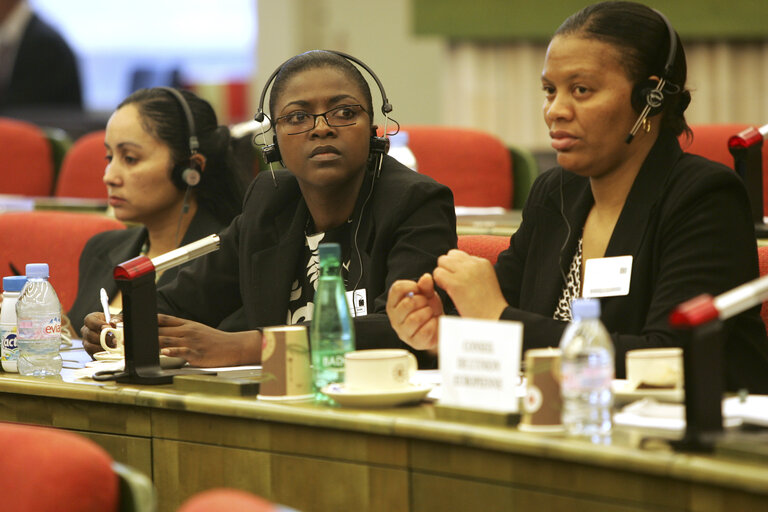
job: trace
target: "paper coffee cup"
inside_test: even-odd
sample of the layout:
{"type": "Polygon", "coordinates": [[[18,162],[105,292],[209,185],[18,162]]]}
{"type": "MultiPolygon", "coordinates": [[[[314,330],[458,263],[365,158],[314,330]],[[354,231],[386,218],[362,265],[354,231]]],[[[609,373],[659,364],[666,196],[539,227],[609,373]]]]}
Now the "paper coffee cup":
{"type": "Polygon", "coordinates": [[[265,400],[311,400],[314,396],[312,392],[312,380],[307,332],[305,326],[280,326],[263,328],[262,339],[262,378],[260,385],[258,398],[265,400]]]}
{"type": "Polygon", "coordinates": [[[559,432],[563,430],[562,419],[561,375],[560,370],[561,350],[554,348],[545,348],[543,349],[531,349],[525,352],[525,363],[526,393],[523,405],[523,415],[519,426],[519,430],[541,432],[559,432]]]}
{"type": "Polygon", "coordinates": [[[678,347],[666,347],[664,348],[655,348],[630,350],[626,354],[626,375],[631,389],[683,389],[683,358],[682,349],[678,347]]]}

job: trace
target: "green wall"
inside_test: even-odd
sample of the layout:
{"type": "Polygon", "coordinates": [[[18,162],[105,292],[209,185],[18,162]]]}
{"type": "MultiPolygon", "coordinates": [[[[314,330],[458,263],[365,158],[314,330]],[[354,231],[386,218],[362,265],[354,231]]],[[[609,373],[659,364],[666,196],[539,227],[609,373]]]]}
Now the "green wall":
{"type": "MultiPolygon", "coordinates": [[[[414,12],[414,33],[418,35],[437,35],[452,39],[466,39],[490,41],[501,40],[517,40],[548,41],[552,34],[564,19],[584,6],[595,2],[579,0],[412,0],[414,12]]],[[[661,11],[667,16],[684,41],[714,39],[747,40],[764,39],[768,37],[768,0],[659,0],[642,2],[661,11]]]]}

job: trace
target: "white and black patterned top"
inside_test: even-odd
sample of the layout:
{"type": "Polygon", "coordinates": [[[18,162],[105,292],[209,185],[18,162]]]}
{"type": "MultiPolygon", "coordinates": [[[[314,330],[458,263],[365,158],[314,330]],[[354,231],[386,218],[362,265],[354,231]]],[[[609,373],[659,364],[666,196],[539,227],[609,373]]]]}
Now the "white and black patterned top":
{"type": "Polygon", "coordinates": [[[350,260],[349,231],[349,223],[344,223],[343,225],[325,232],[310,234],[305,234],[305,242],[304,253],[299,259],[299,265],[297,269],[296,277],[291,286],[287,315],[286,324],[291,325],[306,321],[311,321],[314,306],[313,302],[319,276],[319,256],[318,247],[320,243],[336,242],[340,244],[342,261],[342,277],[346,286],[350,260]]]}
{"type": "Polygon", "coordinates": [[[571,306],[572,299],[581,297],[581,277],[582,255],[582,238],[579,238],[578,245],[570,265],[566,281],[553,316],[555,320],[572,321],[571,306]]]}

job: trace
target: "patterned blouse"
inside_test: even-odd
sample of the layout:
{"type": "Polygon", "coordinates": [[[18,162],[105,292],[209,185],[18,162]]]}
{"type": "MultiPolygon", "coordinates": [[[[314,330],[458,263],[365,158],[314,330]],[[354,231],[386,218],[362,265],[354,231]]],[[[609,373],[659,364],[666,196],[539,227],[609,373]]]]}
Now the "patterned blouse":
{"type": "Polygon", "coordinates": [[[582,238],[579,238],[578,245],[570,265],[565,285],[562,291],[558,304],[554,313],[553,318],[557,320],[572,321],[571,306],[572,299],[581,297],[581,277],[582,255],[582,238]]]}

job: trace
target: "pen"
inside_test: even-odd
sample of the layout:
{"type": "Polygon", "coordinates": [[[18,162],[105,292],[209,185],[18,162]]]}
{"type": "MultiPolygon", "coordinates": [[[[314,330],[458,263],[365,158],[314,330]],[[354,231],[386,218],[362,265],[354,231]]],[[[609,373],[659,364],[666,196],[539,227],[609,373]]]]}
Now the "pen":
{"type": "Polygon", "coordinates": [[[107,324],[111,324],[111,316],[109,310],[109,299],[106,290],[102,287],[100,290],[100,299],[104,313],[107,324]]]}

